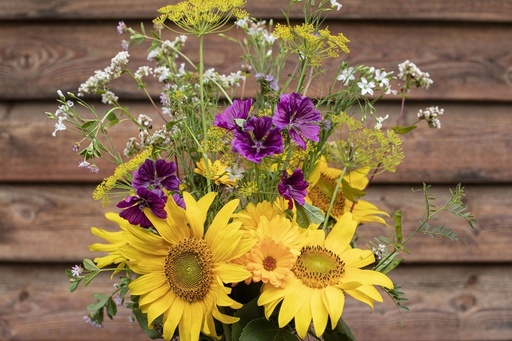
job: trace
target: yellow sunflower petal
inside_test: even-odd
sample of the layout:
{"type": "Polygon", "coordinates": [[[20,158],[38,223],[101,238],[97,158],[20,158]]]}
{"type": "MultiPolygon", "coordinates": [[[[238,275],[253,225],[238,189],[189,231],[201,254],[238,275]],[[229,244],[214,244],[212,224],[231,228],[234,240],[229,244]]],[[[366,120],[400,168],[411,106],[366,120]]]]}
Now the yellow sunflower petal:
{"type": "Polygon", "coordinates": [[[357,226],[357,222],[353,218],[352,213],[345,213],[337,222],[325,239],[324,245],[327,249],[331,250],[339,255],[348,248],[350,248],[350,243],[354,235],[357,226]]]}
{"type": "Polygon", "coordinates": [[[327,308],[329,315],[331,319],[331,329],[334,329],[342,315],[343,309],[344,307],[345,297],[342,290],[340,290],[334,287],[328,286],[322,292],[322,298],[324,303],[327,308]]]}
{"type": "MultiPolygon", "coordinates": [[[[295,328],[300,338],[304,339],[306,336],[311,323],[312,317],[312,310],[311,312],[312,307],[306,301],[295,315],[295,328]]],[[[316,335],[322,335],[319,333],[315,331],[316,335]]]]}
{"type": "Polygon", "coordinates": [[[237,283],[243,281],[252,275],[252,274],[241,265],[221,263],[216,267],[216,271],[218,275],[224,283],[237,283]]]}
{"type": "Polygon", "coordinates": [[[164,284],[167,280],[165,276],[162,271],[162,273],[150,273],[137,278],[130,283],[129,287],[131,294],[136,295],[142,295],[150,292],[157,289],[164,284]]]}
{"type": "Polygon", "coordinates": [[[211,192],[202,197],[197,203],[190,193],[186,192],[183,192],[183,197],[186,205],[186,209],[185,213],[191,229],[192,229],[191,234],[194,237],[198,238],[202,238],[204,234],[204,226],[208,210],[214,199],[217,193],[211,192]]]}
{"type": "Polygon", "coordinates": [[[382,273],[377,271],[368,270],[364,270],[355,268],[347,267],[345,270],[344,276],[348,277],[352,281],[358,281],[362,283],[382,286],[392,290],[393,287],[393,283],[389,277],[382,273]]]}
{"type": "Polygon", "coordinates": [[[367,167],[363,168],[361,168],[353,171],[348,174],[344,177],[349,183],[351,187],[355,189],[364,190],[366,187],[369,181],[367,177],[367,175],[370,169],[367,167]]]}
{"type": "Polygon", "coordinates": [[[120,248],[120,254],[127,259],[131,270],[138,274],[144,274],[161,271],[164,267],[164,257],[152,257],[144,256],[144,260],[140,261],[137,260],[141,258],[140,255],[140,251],[130,246],[124,246],[120,248]]]}
{"type": "Polygon", "coordinates": [[[218,310],[217,306],[214,306],[212,312],[213,317],[223,323],[227,324],[231,324],[235,323],[239,321],[239,318],[223,314],[218,310]]]}
{"type": "Polygon", "coordinates": [[[145,209],[144,212],[153,225],[157,230],[164,240],[171,244],[175,244],[184,239],[190,237],[191,231],[187,226],[188,224],[185,210],[176,204],[174,200],[168,199],[165,208],[167,214],[167,218],[163,219],[156,217],[149,209],[145,209]]]}
{"type": "Polygon", "coordinates": [[[183,315],[184,307],[187,303],[178,298],[174,300],[173,304],[169,310],[165,313],[164,317],[163,336],[166,341],[170,340],[173,336],[176,329],[183,315]]]}
{"type": "Polygon", "coordinates": [[[164,242],[162,238],[149,231],[137,226],[130,226],[128,230],[125,234],[125,239],[128,244],[132,247],[144,253],[151,255],[155,255],[162,256],[167,255],[167,251],[164,242]]]}
{"type": "MultiPolygon", "coordinates": [[[[143,310],[147,313],[148,324],[149,326],[157,318],[169,309],[177,298],[167,287],[167,293],[163,294],[156,300],[147,305],[142,305],[142,307],[148,307],[143,310]]],[[[160,287],[165,289],[165,286],[160,287]]],[[[154,291],[159,292],[158,289],[154,291]]],[[[138,303],[142,303],[142,301],[138,303]]],[[[147,296],[142,296],[145,297],[147,296]]]]}
{"type": "Polygon", "coordinates": [[[375,257],[372,251],[370,250],[353,249],[345,250],[340,256],[348,267],[362,268],[375,262],[375,257]]]}
{"type": "MultiPolygon", "coordinates": [[[[280,328],[281,328],[288,324],[297,314],[304,304],[309,303],[313,290],[315,290],[303,285],[299,290],[288,290],[287,294],[284,298],[281,306],[278,318],[278,324],[280,328]]],[[[308,321],[299,320],[295,319],[296,326],[299,324],[305,324],[306,322],[309,327],[310,320],[308,321]]]]}
{"type": "Polygon", "coordinates": [[[221,234],[221,230],[228,224],[229,220],[233,217],[233,213],[237,207],[239,203],[239,199],[234,199],[225,204],[222,208],[217,214],[208,229],[205,239],[208,239],[208,234],[210,237],[221,234]]]}
{"type": "Polygon", "coordinates": [[[321,289],[323,290],[318,289],[313,292],[311,299],[311,310],[313,322],[314,329],[317,336],[323,334],[325,330],[327,324],[328,316],[328,312],[327,308],[324,303],[322,297],[322,293],[325,289],[321,289]]]}

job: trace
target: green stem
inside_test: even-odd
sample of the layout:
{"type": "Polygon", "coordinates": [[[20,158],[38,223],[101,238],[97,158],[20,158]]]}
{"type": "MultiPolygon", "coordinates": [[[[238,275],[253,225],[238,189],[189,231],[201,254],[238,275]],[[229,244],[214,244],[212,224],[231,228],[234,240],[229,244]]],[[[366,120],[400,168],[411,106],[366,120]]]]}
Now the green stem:
{"type": "MultiPolygon", "coordinates": [[[[204,36],[199,34],[199,63],[198,67],[199,79],[199,85],[200,107],[200,115],[203,133],[203,140],[205,143],[207,134],[208,126],[206,118],[206,112],[204,100],[204,86],[203,82],[204,74],[204,50],[203,52],[204,36]]],[[[202,152],[205,165],[205,172],[207,184],[207,189],[209,193],[211,190],[211,181],[209,175],[209,170],[208,157],[205,151],[202,152]]]]}
{"type": "Polygon", "coordinates": [[[346,165],[343,169],[341,174],[337,182],[327,211],[325,217],[322,228],[325,230],[326,229],[330,214],[332,210],[336,197],[337,197],[339,188],[342,182],[344,176],[347,170],[347,169],[346,165]]]}

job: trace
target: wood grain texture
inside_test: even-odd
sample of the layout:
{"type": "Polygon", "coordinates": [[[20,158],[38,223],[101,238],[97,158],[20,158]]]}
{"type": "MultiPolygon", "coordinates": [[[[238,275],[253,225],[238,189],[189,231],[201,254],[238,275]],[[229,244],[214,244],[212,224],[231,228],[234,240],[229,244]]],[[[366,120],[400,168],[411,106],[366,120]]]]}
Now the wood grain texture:
{"type": "MultiPolygon", "coordinates": [[[[330,12],[330,17],[338,19],[367,19],[398,20],[432,20],[512,22],[512,4],[506,0],[432,0],[428,1],[416,0],[402,0],[384,1],[364,0],[344,0],[342,10],[330,12]]],[[[78,2],[71,0],[49,0],[45,1],[31,0],[14,1],[0,1],[0,20],[61,20],[78,19],[82,20],[111,19],[152,19],[156,14],[156,9],[169,3],[176,3],[177,1],[150,0],[142,2],[134,0],[123,0],[122,4],[115,0],[90,0],[78,2]]],[[[259,18],[282,18],[282,13],[274,8],[286,9],[289,4],[289,0],[247,0],[246,8],[252,16],[259,18]]],[[[293,6],[290,15],[293,19],[302,15],[301,6],[293,6]]]]}
{"type": "MultiPolygon", "coordinates": [[[[351,52],[346,59],[353,64],[362,64],[385,68],[390,71],[397,70],[397,65],[407,59],[412,60],[422,69],[429,72],[435,84],[427,91],[423,90],[414,92],[411,98],[437,100],[477,100],[512,101],[512,52],[504,42],[512,35],[512,26],[501,24],[458,24],[450,23],[430,25],[413,23],[373,22],[333,22],[330,27],[332,32],[342,32],[351,39],[351,52]]],[[[0,99],[22,100],[52,98],[57,90],[73,91],[96,70],[103,69],[110,64],[110,60],[120,49],[121,38],[116,34],[114,22],[89,24],[85,23],[64,22],[50,24],[45,23],[19,24],[0,24],[0,74],[0,99]]],[[[213,35],[205,39],[205,50],[208,55],[207,67],[213,67],[224,74],[236,71],[241,63],[236,44],[227,42],[224,38],[213,35]]],[[[126,82],[120,82],[113,88],[116,93],[133,98],[141,98],[141,93],[126,82]]],[[[133,71],[146,62],[146,48],[130,49],[133,71]]],[[[337,70],[340,60],[325,62],[328,71],[323,81],[331,81],[332,71],[337,70]]],[[[184,51],[192,60],[197,60],[197,48],[191,38],[184,51]]],[[[148,82],[151,86],[151,91],[156,97],[160,91],[155,84],[148,82]]],[[[233,36],[241,38],[240,30],[232,30],[233,36]]],[[[287,70],[292,73],[293,67],[290,63],[287,70]]],[[[254,86],[248,86],[248,92],[254,91],[254,86]]],[[[322,91],[317,89],[316,95],[321,95],[322,91]]]]}
{"type": "MultiPolygon", "coordinates": [[[[3,218],[0,222],[0,261],[19,262],[75,262],[87,257],[92,258],[102,255],[88,251],[87,246],[97,242],[105,242],[91,234],[90,227],[94,226],[113,231],[119,229],[116,225],[109,222],[102,215],[109,211],[119,212],[114,204],[108,207],[101,207],[101,202],[94,202],[91,197],[94,186],[25,186],[5,185],[0,188],[0,214],[3,218]]],[[[461,243],[455,243],[447,240],[420,235],[414,238],[408,246],[414,253],[405,256],[406,260],[411,263],[440,262],[512,262],[512,254],[508,252],[512,238],[510,208],[512,204],[512,187],[475,187],[466,188],[466,200],[470,211],[477,216],[485,227],[484,231],[472,230],[462,221],[447,215],[442,215],[437,223],[452,229],[458,234],[461,243]]],[[[396,209],[402,209],[404,213],[404,234],[411,232],[425,215],[423,196],[421,192],[412,192],[409,186],[376,186],[369,189],[366,199],[375,204],[381,209],[392,214],[396,209]]],[[[366,248],[365,243],[380,234],[387,235],[387,229],[381,225],[365,225],[358,229],[361,247],[366,248]]],[[[437,194],[437,202],[439,206],[449,198],[449,187],[441,186],[433,189],[432,193],[437,194]]]]}
{"type": "MultiPolygon", "coordinates": [[[[424,181],[428,183],[510,183],[512,179],[512,156],[509,152],[512,148],[512,137],[509,132],[509,128],[512,124],[512,114],[510,104],[477,104],[437,102],[411,102],[406,105],[406,118],[408,123],[413,123],[418,109],[433,105],[445,108],[445,114],[441,117],[442,129],[428,129],[424,123],[415,131],[405,137],[404,146],[405,159],[395,174],[385,174],[374,179],[378,183],[420,183],[424,181]]],[[[0,161],[0,181],[7,182],[98,182],[113,172],[113,165],[105,162],[99,164],[101,172],[94,175],[76,166],[82,159],[70,150],[78,137],[68,131],[58,132],[55,138],[51,136],[55,122],[45,118],[44,111],[56,112],[57,102],[25,103],[5,103],[0,103],[0,161]],[[44,170],[30,165],[45,165],[44,170]]],[[[112,137],[119,149],[123,149],[128,138],[137,135],[132,126],[121,126],[111,129],[112,137]]],[[[394,124],[399,110],[399,103],[385,103],[377,106],[377,116],[391,116],[384,124],[394,124]]],[[[152,109],[141,102],[126,102],[125,105],[129,107],[135,115],[153,113],[152,109]]],[[[155,130],[159,124],[155,117],[155,130]]],[[[101,105],[96,106],[101,113],[101,105]]]]}
{"type": "MultiPolygon", "coordinates": [[[[389,274],[393,281],[401,286],[408,299],[407,305],[411,310],[400,315],[389,298],[384,296],[384,303],[376,303],[373,314],[368,306],[347,297],[343,316],[358,340],[422,340],[510,340],[512,336],[512,314],[508,299],[512,294],[508,280],[512,279],[512,268],[505,266],[458,265],[454,266],[420,266],[400,268],[389,274]],[[405,323],[405,327],[400,327],[400,323],[405,323]]],[[[98,292],[112,293],[112,283],[107,276],[101,276],[85,289],[81,288],[73,294],[68,292],[64,269],[71,265],[24,265],[0,264],[0,339],[24,341],[33,340],[47,341],[62,340],[74,341],[97,340],[147,340],[135,323],[128,322],[129,311],[120,307],[119,314],[113,321],[107,320],[103,328],[99,329],[89,326],[82,321],[82,316],[86,314],[86,305],[93,302],[91,295],[98,292]]]]}

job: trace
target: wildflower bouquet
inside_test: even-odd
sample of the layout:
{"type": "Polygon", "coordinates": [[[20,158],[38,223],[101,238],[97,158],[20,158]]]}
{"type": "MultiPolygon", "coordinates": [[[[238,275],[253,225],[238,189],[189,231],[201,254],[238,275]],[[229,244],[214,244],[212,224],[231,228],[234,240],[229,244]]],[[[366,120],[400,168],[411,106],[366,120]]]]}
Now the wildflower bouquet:
{"type": "MultiPolygon", "coordinates": [[[[143,330],[152,338],[190,340],[209,339],[240,340],[290,340],[341,336],[350,341],[354,338],[342,317],[345,298],[349,296],[372,307],[386,294],[402,309],[406,309],[402,292],[388,275],[400,263],[410,238],[421,233],[457,239],[453,230],[427,224],[440,212],[449,211],[475,226],[477,222],[462,203],[463,189],[458,185],[447,203],[436,208],[425,184],[426,216],[409,236],[403,236],[400,210],[393,216],[361,198],[374,177],[384,172],[394,172],[403,159],[402,137],[424,120],[431,128],[439,128],[442,109],[432,107],[420,111],[415,125],[401,126],[405,98],[416,87],[428,88],[433,80],[409,61],[400,64],[398,74],[364,65],[350,66],[342,57],[349,52],[347,36],[331,32],[323,23],[328,12],[342,8],[335,0],[306,1],[294,0],[290,5],[303,7],[304,21],[298,24],[265,22],[254,19],[243,8],[244,0],[188,0],[160,8],[151,33],[142,24],[139,31],[120,22],[117,31],[130,37],[122,42],[123,49],[104,70],[99,70],[79,87],[77,94],[59,92],[59,109],[47,115],[56,121],[54,134],[67,128],[80,136],[73,148],[82,158],[79,166],[98,173],[97,160],[103,158],[116,163],[116,171],[97,186],[92,198],[118,207],[105,215],[115,230],[92,227],[91,232],[103,241],[89,246],[90,250],[104,254],[66,271],[72,291],[89,284],[99,273],[109,271],[120,278],[113,293],[95,294],[96,303],[89,305],[86,321],[101,327],[105,314],[111,318],[117,313],[116,305],[126,303],[143,330]],[[242,51],[242,68],[228,75],[207,68],[208,54],[203,43],[215,33],[242,51]],[[111,82],[121,77],[132,80],[148,99],[154,113],[137,115],[120,101],[111,82]],[[402,97],[397,126],[383,130],[384,117],[377,116],[374,103],[386,95],[402,97]],[[357,230],[368,224],[387,225],[389,233],[361,246],[356,243],[357,230]],[[131,70],[128,50],[149,42],[148,65],[131,70]],[[132,125],[138,135],[129,139],[123,151],[116,150],[112,137],[116,127],[132,125]],[[84,99],[98,94],[107,109],[98,110],[84,99]],[[185,44],[195,44],[199,53],[196,61],[185,54],[185,44]],[[326,70],[327,59],[340,58],[338,70],[326,70]],[[149,90],[156,82],[160,93],[160,105],[149,90]],[[258,88],[246,96],[247,89],[258,88]],[[238,32],[229,36],[228,29],[238,32]]],[[[108,226],[107,220],[97,220],[97,226],[108,226]]]]}

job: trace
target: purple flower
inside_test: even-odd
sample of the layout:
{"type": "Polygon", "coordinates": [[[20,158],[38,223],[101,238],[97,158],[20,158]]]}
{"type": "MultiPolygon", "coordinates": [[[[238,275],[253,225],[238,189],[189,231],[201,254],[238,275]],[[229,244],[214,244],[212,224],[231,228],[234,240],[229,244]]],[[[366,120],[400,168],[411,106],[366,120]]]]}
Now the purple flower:
{"type": "Polygon", "coordinates": [[[277,81],[272,75],[260,73],[257,73],[255,76],[256,80],[260,81],[261,83],[266,85],[272,90],[277,92],[279,89],[279,87],[277,81]]]}
{"type": "Polygon", "coordinates": [[[181,208],[186,209],[186,204],[183,198],[178,194],[176,193],[172,195],[172,197],[176,204],[181,207],[181,208]]]}
{"type": "Polygon", "coordinates": [[[250,117],[245,123],[243,129],[235,130],[232,145],[233,151],[237,152],[247,159],[256,163],[260,163],[261,159],[266,156],[274,154],[278,154],[283,152],[283,144],[282,137],[278,128],[272,126],[272,121],[270,117],[264,116],[260,117],[250,117]]]}
{"type": "Polygon", "coordinates": [[[147,158],[144,163],[135,171],[133,173],[132,187],[137,190],[139,188],[145,188],[153,192],[162,198],[166,197],[162,189],[163,188],[172,191],[178,191],[180,182],[175,174],[176,170],[176,165],[172,162],[166,162],[165,160],[161,159],[154,161],[147,158]]]}
{"type": "Polygon", "coordinates": [[[288,209],[292,209],[294,200],[300,205],[305,205],[305,197],[307,193],[308,182],[304,180],[304,175],[302,171],[297,167],[289,177],[286,171],[287,170],[283,171],[282,180],[278,185],[278,191],[284,198],[288,200],[288,209]]]}
{"type": "Polygon", "coordinates": [[[165,201],[161,197],[149,190],[143,187],[139,187],[137,190],[137,195],[128,197],[117,204],[117,208],[123,208],[119,215],[133,225],[139,225],[144,228],[152,226],[151,222],[146,216],[143,211],[144,208],[148,207],[154,215],[162,219],[167,218],[167,213],[165,210],[165,201]]]}
{"type": "Polygon", "coordinates": [[[235,120],[240,119],[244,120],[247,119],[249,111],[252,105],[253,101],[252,99],[242,100],[235,99],[231,105],[227,107],[225,111],[221,114],[216,115],[214,122],[214,125],[228,130],[233,130],[238,127],[238,126],[235,120]]]}
{"type": "Polygon", "coordinates": [[[273,124],[281,129],[288,127],[290,136],[304,151],[306,148],[305,138],[318,143],[319,137],[320,128],[318,125],[322,118],[321,114],[315,109],[312,100],[308,97],[303,97],[299,94],[294,92],[290,94],[284,94],[280,96],[276,111],[273,117],[273,124]]]}

